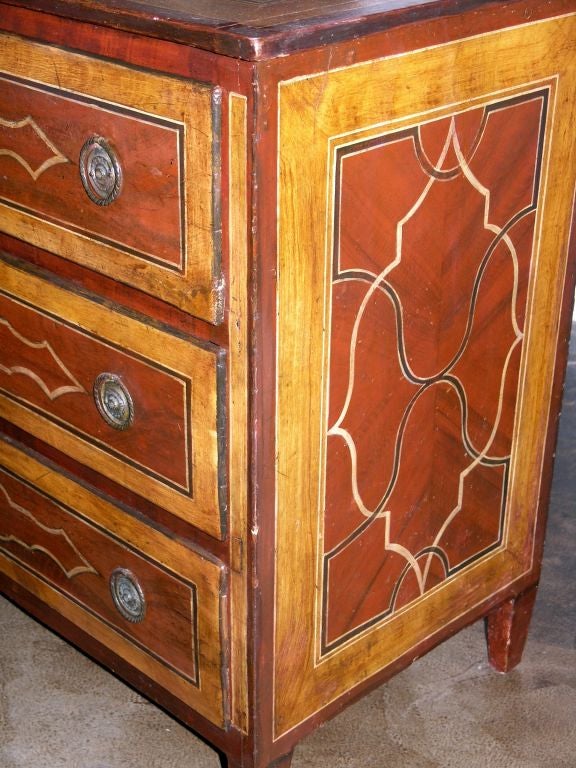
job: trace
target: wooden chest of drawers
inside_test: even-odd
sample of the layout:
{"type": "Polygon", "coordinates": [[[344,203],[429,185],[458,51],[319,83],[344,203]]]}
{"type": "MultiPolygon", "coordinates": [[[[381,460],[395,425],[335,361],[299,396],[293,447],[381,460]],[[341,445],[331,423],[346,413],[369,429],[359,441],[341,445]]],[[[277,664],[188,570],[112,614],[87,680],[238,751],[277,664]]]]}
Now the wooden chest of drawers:
{"type": "Polygon", "coordinates": [[[572,0],[309,2],[191,2],[147,0],[109,4],[86,0],[0,0],[0,586],[7,595],[108,666],[212,742],[238,768],[288,765],[294,747],[303,734],[455,632],[485,616],[489,659],[504,672],[520,661],[537,586],[574,288],[576,156],[576,11],[572,0]]]}

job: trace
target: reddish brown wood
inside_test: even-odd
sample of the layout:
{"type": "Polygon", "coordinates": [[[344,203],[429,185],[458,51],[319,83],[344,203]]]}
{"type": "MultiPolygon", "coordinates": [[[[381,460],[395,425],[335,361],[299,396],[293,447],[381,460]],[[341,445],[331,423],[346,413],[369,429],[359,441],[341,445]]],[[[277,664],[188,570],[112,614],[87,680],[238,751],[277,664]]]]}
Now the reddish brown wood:
{"type": "MultiPolygon", "coordinates": [[[[252,450],[254,458],[251,469],[251,487],[252,525],[249,537],[249,568],[254,583],[258,585],[251,597],[252,620],[249,627],[251,662],[255,671],[250,680],[251,698],[251,718],[258,723],[261,749],[267,751],[272,749],[271,736],[273,725],[273,690],[265,682],[273,673],[273,617],[263,609],[274,604],[274,526],[267,522],[267,509],[273,509],[275,480],[273,463],[263,459],[271,450],[275,450],[275,416],[273,399],[267,395],[275,386],[276,362],[275,343],[276,321],[276,298],[275,294],[277,227],[276,219],[277,201],[276,183],[267,187],[267,180],[277,178],[277,122],[268,120],[268,114],[277,114],[277,90],[275,77],[266,66],[258,72],[259,97],[254,129],[259,152],[254,169],[255,183],[252,198],[253,211],[259,225],[253,236],[252,255],[254,273],[253,296],[254,306],[259,306],[261,310],[253,315],[251,333],[253,348],[253,368],[251,373],[250,404],[252,412],[261,414],[260,426],[252,433],[252,450]],[[255,527],[259,529],[259,535],[255,535],[255,527]]],[[[295,740],[278,747],[280,753],[289,751],[297,741],[295,740]]]]}
{"type": "Polygon", "coordinates": [[[0,233],[0,253],[6,261],[23,266],[22,262],[28,263],[36,274],[56,273],[73,289],[96,300],[103,296],[116,304],[121,306],[134,317],[153,319],[163,327],[198,340],[212,342],[225,350],[228,343],[227,327],[223,324],[217,326],[190,315],[154,297],[135,290],[106,276],[62,258],[52,253],[36,248],[25,242],[0,233]]]}
{"type": "MultiPolygon", "coordinates": [[[[169,39],[228,56],[254,61],[275,57],[290,52],[337,43],[416,22],[429,22],[438,18],[447,26],[453,17],[467,10],[502,14],[501,2],[481,0],[373,0],[367,3],[363,0],[349,0],[343,3],[334,3],[329,0],[319,3],[314,0],[284,0],[275,3],[222,0],[211,4],[210,14],[205,13],[205,6],[184,0],[127,0],[112,5],[101,0],[8,0],[8,4],[16,6],[22,5],[80,21],[118,28],[133,33],[169,39]]],[[[534,13],[550,12],[549,4],[545,9],[539,0],[529,3],[535,10],[529,9],[525,0],[510,0],[508,11],[519,21],[534,13]]]]}
{"type": "Polygon", "coordinates": [[[19,131],[0,126],[0,139],[4,148],[25,158],[35,176],[10,156],[0,157],[0,171],[3,175],[2,196],[18,207],[22,207],[43,219],[51,220],[99,241],[108,242],[146,261],[151,253],[171,267],[180,269],[182,258],[182,205],[178,174],[180,160],[177,131],[151,122],[144,116],[135,112],[130,116],[112,111],[105,102],[92,99],[89,104],[76,100],[73,94],[55,94],[54,89],[27,82],[23,85],[3,78],[0,93],[0,112],[4,119],[17,123],[25,118],[31,122],[19,131]],[[111,206],[92,205],[81,187],[77,163],[82,147],[95,131],[106,138],[116,153],[125,178],[120,195],[111,206]],[[50,173],[41,171],[45,162],[57,162],[50,173]],[[162,205],[162,216],[151,216],[150,211],[162,205]],[[49,148],[38,132],[39,128],[53,146],[49,148]],[[68,120],[62,121],[63,110],[68,120]]]}
{"type": "Polygon", "coordinates": [[[500,544],[503,527],[520,358],[537,205],[544,92],[424,124],[419,130],[398,131],[381,139],[354,143],[341,152],[341,170],[335,183],[340,191],[335,227],[343,236],[335,242],[332,269],[331,377],[324,549],[323,646],[329,651],[375,621],[393,613],[500,544]],[[509,251],[483,226],[483,204],[450,152],[438,161],[450,129],[458,135],[462,152],[493,193],[492,221],[507,231],[518,258],[519,284],[509,251]],[[402,262],[366,298],[394,257],[397,220],[408,211],[415,192],[432,176],[439,180],[418,211],[403,227],[402,262]],[[403,556],[391,550],[382,558],[383,530],[389,526],[390,538],[421,563],[425,581],[421,586],[403,556]],[[354,443],[360,506],[351,491],[349,451],[340,426],[354,443]],[[458,497],[462,477],[466,477],[462,500],[458,497]],[[351,397],[348,390],[350,376],[355,380],[351,397]]]}
{"type": "Polygon", "coordinates": [[[129,516],[148,520],[156,527],[173,537],[187,542],[192,548],[211,552],[218,559],[227,564],[229,560],[229,547],[227,542],[213,537],[154,504],[153,500],[147,499],[103,476],[96,471],[18,428],[6,420],[0,419],[0,429],[4,439],[37,458],[42,460],[55,470],[76,477],[86,487],[104,494],[118,502],[129,516]]]}
{"type": "MultiPolygon", "coordinates": [[[[261,226],[262,239],[258,241],[258,274],[263,276],[259,285],[261,289],[260,297],[262,301],[273,303],[273,299],[275,287],[272,276],[267,284],[265,276],[271,274],[276,261],[276,255],[274,251],[274,234],[272,230],[274,222],[275,208],[277,202],[272,196],[266,200],[260,199],[259,218],[261,226]]],[[[268,426],[271,433],[275,426],[272,420],[272,415],[268,412],[269,404],[264,397],[260,399],[261,393],[266,391],[267,387],[273,379],[273,371],[275,363],[273,346],[267,333],[267,325],[273,316],[272,311],[269,316],[262,315],[262,328],[257,327],[257,334],[256,338],[259,344],[258,350],[260,354],[257,359],[258,365],[261,366],[258,371],[260,385],[257,392],[260,404],[264,409],[265,417],[262,421],[263,430],[256,435],[260,445],[266,445],[271,438],[268,433],[268,426]]],[[[275,112],[274,95],[274,77],[271,73],[272,68],[277,73],[281,69],[280,78],[288,71],[293,75],[302,73],[304,66],[314,66],[320,68],[331,64],[327,61],[332,51],[318,50],[308,56],[292,57],[259,68],[259,73],[261,77],[259,84],[261,91],[262,103],[269,107],[271,112],[275,112]]],[[[260,157],[262,161],[260,168],[262,184],[260,188],[264,188],[264,181],[268,175],[274,173],[274,137],[270,134],[275,128],[262,120],[262,130],[258,134],[261,151],[260,157]]],[[[267,474],[267,470],[264,466],[258,474],[259,486],[259,496],[256,502],[259,509],[263,510],[262,519],[266,522],[264,510],[271,508],[274,502],[273,495],[266,497],[269,490],[273,485],[272,481],[267,474]]],[[[257,566],[260,575],[258,580],[260,595],[266,594],[268,581],[267,576],[271,575],[268,569],[271,558],[267,555],[266,547],[259,554],[257,566]]],[[[362,227],[366,219],[359,215],[355,220],[354,215],[350,215],[348,223],[351,227],[354,221],[361,223],[354,232],[355,235],[369,237],[374,234],[374,230],[369,226],[362,227]]],[[[261,666],[262,676],[265,677],[269,663],[270,647],[265,640],[259,652],[258,662],[261,666]]],[[[264,689],[262,693],[262,698],[257,700],[257,704],[261,718],[260,722],[265,722],[268,699],[268,692],[264,689]]],[[[495,303],[498,308],[497,313],[502,313],[502,308],[506,301],[505,295],[506,289],[496,279],[497,292],[502,300],[497,299],[495,303]]],[[[366,184],[367,195],[360,201],[360,207],[364,206],[364,213],[371,202],[370,198],[375,188],[375,184],[366,184]]],[[[260,627],[263,633],[262,637],[267,639],[270,629],[265,616],[259,615],[260,627]]],[[[264,540],[273,546],[274,540],[272,532],[260,529],[260,542],[264,540]]],[[[494,603],[494,596],[474,614],[481,617],[494,603]]],[[[511,433],[510,424],[508,422],[499,438],[509,443],[511,433]]],[[[529,223],[527,230],[521,238],[526,246],[525,237],[530,241],[531,235],[530,229],[533,224],[529,223]]],[[[520,292],[522,298],[520,304],[525,303],[526,293],[526,286],[524,282],[520,292]]],[[[425,33],[417,29],[412,29],[419,43],[425,33]]],[[[485,347],[485,338],[481,345],[490,356],[493,351],[498,355],[502,350],[493,350],[485,347]]],[[[524,261],[522,268],[524,281],[528,273],[529,268],[524,261]]],[[[514,383],[506,394],[506,398],[514,398],[514,383]]],[[[424,260],[420,264],[425,268],[423,262],[429,263],[423,256],[425,251],[429,257],[431,249],[424,249],[421,254],[424,260]]],[[[498,344],[504,343],[499,331],[495,331],[495,335],[498,339],[498,344]]],[[[374,599],[380,598],[382,590],[374,589],[374,599]]],[[[543,495],[541,509],[537,510],[539,515],[545,506],[545,495],[543,495]]],[[[462,622],[458,621],[458,625],[462,626],[470,620],[469,615],[462,622]]],[[[524,256],[529,255],[529,246],[521,250],[524,256]]],[[[324,712],[332,712],[338,707],[330,706],[324,712]]],[[[531,157],[533,161],[535,145],[532,141],[531,157]]],[[[285,746],[292,740],[292,736],[281,743],[285,746]]],[[[298,729],[299,734],[305,733],[307,729],[303,727],[298,729]]],[[[422,649],[432,647],[427,643],[422,643],[422,649]]],[[[415,277],[414,287],[418,290],[418,278],[415,277]]],[[[362,53],[364,53],[371,43],[367,41],[362,53]]],[[[514,162],[512,152],[506,159],[514,162]]],[[[537,541],[541,541],[542,528],[539,528],[539,537],[537,541]]],[[[413,473],[415,483],[418,479],[418,473],[413,473]]],[[[306,183],[303,182],[302,191],[306,192],[306,183]]],[[[528,577],[534,581],[534,572],[528,577]]],[[[485,535],[486,531],[480,531],[481,536],[485,535]]],[[[275,746],[279,749],[281,745],[277,742],[275,746]]],[[[510,416],[509,403],[506,407],[510,416]]],[[[479,414],[485,415],[480,407],[479,414]]],[[[506,189],[507,185],[504,183],[502,188],[506,189]]],[[[394,359],[394,353],[388,359],[394,359]]],[[[531,186],[527,183],[526,190],[531,186]]],[[[370,169],[364,167],[364,172],[370,169]]],[[[476,394],[486,394],[476,391],[476,394]]],[[[553,418],[551,426],[553,433],[553,418]]],[[[521,588],[517,583],[516,589],[521,588]]],[[[326,77],[327,84],[330,78],[326,77]]],[[[469,17],[466,22],[471,22],[469,17]]],[[[523,586],[527,586],[525,580],[523,586]]],[[[405,657],[404,663],[408,663],[405,657]]],[[[394,190],[397,192],[398,186],[394,190]]],[[[572,280],[569,285],[573,285],[572,280]]],[[[360,408],[364,404],[360,403],[360,408]]],[[[455,409],[451,409],[453,414],[455,409]]],[[[322,718],[317,718],[317,722],[322,718]]],[[[517,156],[516,161],[520,160],[517,156]]],[[[369,379],[369,375],[365,378],[369,379]]]]}
{"type": "Polygon", "coordinates": [[[210,52],[173,42],[171,38],[163,40],[128,33],[112,28],[100,27],[69,18],[54,16],[24,8],[2,3],[2,26],[7,31],[37,39],[51,42],[84,52],[132,63],[136,66],[196,79],[205,82],[216,82],[224,88],[248,95],[251,83],[251,64],[226,56],[217,56],[210,52]]]}
{"type": "Polygon", "coordinates": [[[192,438],[186,434],[191,427],[185,396],[189,384],[165,369],[160,369],[154,362],[135,358],[129,351],[130,340],[126,339],[127,349],[117,348],[80,331],[73,326],[40,310],[27,306],[7,295],[0,294],[0,310],[3,320],[0,330],[0,345],[3,350],[4,369],[0,371],[0,385],[9,390],[13,397],[29,404],[35,410],[41,409],[49,419],[57,420],[73,433],[78,431],[110,453],[122,455],[151,473],[158,473],[185,488],[187,481],[187,442],[192,438]],[[92,388],[96,378],[103,372],[112,372],[120,377],[131,394],[140,415],[127,430],[115,430],[106,423],[95,407],[92,388]],[[151,440],[151,434],[162,435],[162,440],[151,440]],[[31,343],[44,345],[38,348],[30,348],[31,343]]]}
{"type": "Polygon", "coordinates": [[[499,672],[507,673],[520,663],[526,642],[530,621],[538,587],[534,586],[516,597],[509,599],[486,617],[486,632],[489,662],[499,672]]]}

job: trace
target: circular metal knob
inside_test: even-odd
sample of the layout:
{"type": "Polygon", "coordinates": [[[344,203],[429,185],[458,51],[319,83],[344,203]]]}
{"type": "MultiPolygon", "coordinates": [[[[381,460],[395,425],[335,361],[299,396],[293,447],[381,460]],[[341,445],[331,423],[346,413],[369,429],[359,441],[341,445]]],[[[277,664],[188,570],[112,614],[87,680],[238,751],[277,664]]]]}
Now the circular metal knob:
{"type": "Polygon", "coordinates": [[[109,582],[110,591],[116,608],[124,618],[133,623],[141,622],[144,618],[146,610],[146,603],[143,591],[137,579],[129,570],[122,568],[117,568],[112,572],[109,582]]]}
{"type": "Polygon", "coordinates": [[[80,151],[79,166],[81,179],[85,190],[90,199],[98,205],[103,206],[111,204],[120,194],[122,183],[122,169],[115,151],[104,138],[97,136],[92,136],[85,143],[80,151]]]}
{"type": "Polygon", "coordinates": [[[124,430],[131,426],[134,420],[134,407],[131,395],[126,387],[117,375],[109,373],[102,373],[96,377],[93,387],[94,400],[100,414],[109,425],[118,430],[124,430]]]}

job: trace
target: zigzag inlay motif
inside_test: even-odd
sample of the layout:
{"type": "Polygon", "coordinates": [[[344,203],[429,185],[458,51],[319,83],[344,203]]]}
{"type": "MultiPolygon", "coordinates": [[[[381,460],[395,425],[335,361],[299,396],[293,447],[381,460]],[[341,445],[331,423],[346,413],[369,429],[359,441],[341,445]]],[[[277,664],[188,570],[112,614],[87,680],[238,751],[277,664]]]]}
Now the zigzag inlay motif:
{"type": "MultiPolygon", "coordinates": [[[[0,146],[0,155],[11,157],[23,167],[35,181],[47,170],[56,165],[70,162],[68,158],[62,153],[48,137],[31,116],[17,121],[6,120],[0,116],[0,128],[4,129],[0,134],[4,133],[4,142],[9,143],[10,135],[17,136],[11,132],[21,132],[23,136],[28,128],[28,140],[37,144],[36,138],[40,140],[45,149],[49,150],[51,154],[41,163],[34,166],[15,149],[0,146]]],[[[16,137],[19,146],[25,143],[20,135],[16,137]]]]}
{"type": "Polygon", "coordinates": [[[49,527],[40,522],[30,511],[14,501],[10,496],[4,485],[0,483],[0,501],[3,496],[7,507],[4,513],[0,515],[0,542],[7,544],[14,544],[29,552],[39,552],[49,557],[69,580],[81,574],[90,573],[98,575],[97,571],[80,552],[63,529],[49,527]],[[59,556],[47,546],[51,538],[54,544],[63,548],[59,556]],[[18,515],[26,520],[24,528],[17,533],[18,515]],[[70,567],[63,562],[64,557],[75,564],[70,567]],[[11,510],[16,514],[16,519],[12,519],[13,515],[7,513],[11,510]],[[25,533],[29,540],[24,539],[25,533]]]}
{"type": "Polygon", "coordinates": [[[335,152],[334,195],[334,242],[331,307],[329,408],[326,435],[326,481],[324,527],[322,650],[326,653],[410,604],[501,545],[504,533],[508,481],[540,178],[548,92],[544,89],[340,147],[335,152]]]}
{"type": "MultiPolygon", "coordinates": [[[[66,394],[87,392],[82,385],[64,364],[49,342],[45,340],[38,342],[30,340],[17,331],[8,320],[0,316],[0,326],[5,327],[16,340],[28,348],[39,352],[46,351],[50,357],[67,380],[72,383],[52,388],[42,377],[27,365],[22,364],[6,365],[0,362],[0,370],[8,375],[23,375],[33,380],[49,399],[53,401],[66,394]]],[[[12,354],[16,355],[16,349],[12,348],[12,354]]]]}

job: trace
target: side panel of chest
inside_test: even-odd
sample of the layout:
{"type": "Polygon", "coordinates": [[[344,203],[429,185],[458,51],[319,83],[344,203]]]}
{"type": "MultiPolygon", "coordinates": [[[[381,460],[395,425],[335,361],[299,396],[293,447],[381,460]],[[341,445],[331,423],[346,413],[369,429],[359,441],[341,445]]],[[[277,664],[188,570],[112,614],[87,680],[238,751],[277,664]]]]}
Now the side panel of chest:
{"type": "Polygon", "coordinates": [[[534,549],[540,477],[545,462],[544,449],[574,189],[574,155],[567,95],[574,89],[574,16],[570,16],[280,83],[279,272],[277,415],[276,734],[280,736],[371,674],[381,670],[513,584],[536,576],[534,549]]]}
{"type": "Polygon", "coordinates": [[[221,90],[208,85],[130,67],[3,34],[0,38],[0,207],[3,231],[152,295],[211,322],[221,322],[220,185],[221,90]]]}

